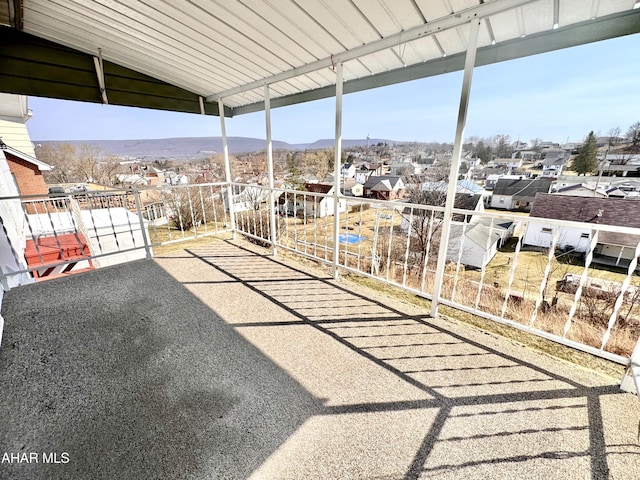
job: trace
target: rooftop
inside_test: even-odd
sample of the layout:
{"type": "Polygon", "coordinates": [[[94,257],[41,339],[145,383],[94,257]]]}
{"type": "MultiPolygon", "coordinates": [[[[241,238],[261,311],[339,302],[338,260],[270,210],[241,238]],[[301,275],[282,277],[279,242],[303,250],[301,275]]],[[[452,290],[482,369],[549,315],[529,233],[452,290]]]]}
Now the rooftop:
{"type": "Polygon", "coordinates": [[[499,178],[495,185],[493,192],[494,195],[504,195],[513,196],[517,195],[522,196],[536,196],[537,193],[548,193],[551,187],[551,182],[543,178],[535,179],[526,179],[522,178],[514,179],[499,178]]]}
{"type": "Polygon", "coordinates": [[[206,245],[7,291],[3,305],[6,327],[0,361],[3,400],[0,404],[0,442],[5,452],[67,452],[68,464],[2,464],[12,478],[279,478],[593,478],[639,478],[637,427],[640,405],[634,395],[619,393],[618,380],[581,368],[445,317],[430,318],[423,308],[326,274],[309,266],[269,255],[246,242],[214,240],[206,245]]]}
{"type": "Polygon", "coordinates": [[[530,215],[532,217],[546,218],[595,224],[614,225],[622,225],[632,227],[640,227],[640,202],[625,199],[615,198],[587,197],[564,195],[557,195],[545,193],[539,193],[536,197],[530,215]]]}

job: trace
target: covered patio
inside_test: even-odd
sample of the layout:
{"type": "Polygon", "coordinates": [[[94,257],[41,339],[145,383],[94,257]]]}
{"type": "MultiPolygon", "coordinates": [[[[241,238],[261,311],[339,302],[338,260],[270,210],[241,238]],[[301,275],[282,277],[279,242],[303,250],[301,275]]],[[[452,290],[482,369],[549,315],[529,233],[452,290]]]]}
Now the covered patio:
{"type": "Polygon", "coordinates": [[[636,396],[620,392],[616,379],[561,361],[508,340],[446,318],[428,318],[427,310],[345,280],[335,281],[328,272],[285,259],[278,260],[245,241],[212,240],[210,244],[8,291],[3,307],[7,322],[0,364],[2,430],[0,441],[4,451],[68,453],[68,463],[1,464],[0,471],[14,479],[122,478],[279,478],[394,478],[637,478],[640,474],[637,422],[640,411],[636,396]]]}
{"type": "MultiPolygon", "coordinates": [[[[181,202],[195,225],[178,229],[183,236],[199,236],[193,205],[206,207],[201,188],[211,188],[211,205],[229,199],[221,231],[233,238],[153,257],[148,237],[133,247],[147,258],[36,284],[18,286],[5,293],[1,310],[5,323],[0,354],[0,445],[9,455],[36,454],[40,461],[2,462],[0,475],[12,478],[321,478],[640,478],[637,436],[640,407],[635,396],[620,392],[618,379],[582,368],[437,314],[439,304],[460,308],[458,281],[445,271],[452,215],[469,213],[453,208],[474,67],[640,32],[640,3],[633,1],[527,0],[351,1],[221,2],[17,0],[0,5],[0,92],[217,115],[226,142],[225,118],[257,111],[265,112],[265,148],[269,165],[265,216],[234,211],[233,192],[247,187],[233,182],[225,146],[225,185],[204,185],[181,202]],[[409,217],[443,218],[426,289],[428,247],[419,253],[422,287],[406,285],[411,235],[402,238],[404,262],[397,268],[390,261],[395,206],[375,201],[375,243],[382,218],[389,229],[386,266],[372,247],[368,266],[359,267],[362,255],[339,248],[342,225],[366,208],[341,216],[340,161],[335,161],[332,220],[325,220],[323,245],[311,230],[277,220],[274,207],[278,194],[312,197],[316,194],[274,188],[270,109],[335,96],[335,159],[341,159],[342,94],[458,70],[463,73],[447,201],[443,208],[411,204],[409,217]],[[374,278],[382,288],[394,283],[427,301],[419,306],[341,279],[338,270],[374,278]],[[330,268],[325,270],[277,257],[278,249],[296,252],[330,268]],[[239,239],[241,234],[271,247],[268,253],[239,239]],[[42,454],[56,454],[60,462],[43,462],[42,454]],[[292,230],[278,238],[279,225],[292,230]]],[[[550,272],[547,266],[538,292],[521,324],[508,316],[520,307],[510,302],[516,270],[516,261],[510,262],[507,285],[496,289],[497,310],[484,316],[615,361],[623,369],[633,360],[605,349],[616,323],[636,264],[632,265],[596,345],[582,345],[570,336],[581,295],[577,291],[567,318],[553,334],[535,328],[550,272]]],[[[481,271],[475,295],[459,311],[478,313],[480,298],[491,284],[481,271]]],[[[492,229],[504,216],[488,214],[492,229]]],[[[137,189],[120,193],[138,199],[137,189]]]]}

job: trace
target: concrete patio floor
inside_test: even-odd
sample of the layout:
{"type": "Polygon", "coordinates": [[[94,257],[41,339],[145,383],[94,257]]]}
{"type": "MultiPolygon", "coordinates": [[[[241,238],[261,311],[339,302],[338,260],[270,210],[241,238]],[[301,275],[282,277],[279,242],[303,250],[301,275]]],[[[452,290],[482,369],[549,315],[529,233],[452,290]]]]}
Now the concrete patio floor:
{"type": "Polygon", "coordinates": [[[36,462],[0,462],[0,479],[458,479],[640,479],[639,402],[635,395],[620,392],[617,380],[565,362],[455,321],[429,318],[425,310],[345,281],[335,281],[298,263],[273,257],[244,242],[213,241],[208,245],[11,290],[6,294],[2,308],[6,323],[0,359],[0,454],[36,454],[36,462]],[[65,463],[43,463],[53,453],[65,463]]]}

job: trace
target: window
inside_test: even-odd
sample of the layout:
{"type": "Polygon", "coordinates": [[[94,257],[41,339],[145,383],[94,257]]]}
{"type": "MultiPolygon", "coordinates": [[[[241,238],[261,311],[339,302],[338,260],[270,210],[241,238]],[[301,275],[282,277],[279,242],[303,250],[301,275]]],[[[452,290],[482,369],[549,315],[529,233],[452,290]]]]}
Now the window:
{"type": "Polygon", "coordinates": [[[581,236],[581,238],[586,239],[588,239],[590,237],[589,233],[582,233],[581,236]]]}
{"type": "Polygon", "coordinates": [[[552,228],[544,227],[543,227],[541,231],[543,233],[551,234],[552,232],[552,228]]]}

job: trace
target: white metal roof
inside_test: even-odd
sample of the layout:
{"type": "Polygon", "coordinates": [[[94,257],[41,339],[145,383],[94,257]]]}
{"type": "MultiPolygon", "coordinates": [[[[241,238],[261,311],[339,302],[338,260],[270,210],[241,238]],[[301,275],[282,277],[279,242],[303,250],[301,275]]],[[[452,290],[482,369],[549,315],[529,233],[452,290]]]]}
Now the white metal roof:
{"type": "MultiPolygon", "coordinates": [[[[263,84],[269,83],[273,107],[327,96],[336,78],[331,65],[343,61],[345,93],[463,68],[456,58],[465,52],[470,20],[482,18],[478,44],[478,63],[487,63],[640,31],[640,9],[634,9],[634,0],[224,0],[21,0],[22,10],[9,23],[27,33],[56,43],[144,74],[198,95],[210,103],[221,97],[234,115],[262,108],[263,84]]],[[[108,98],[110,86],[107,78],[105,86],[108,98]]]]}

